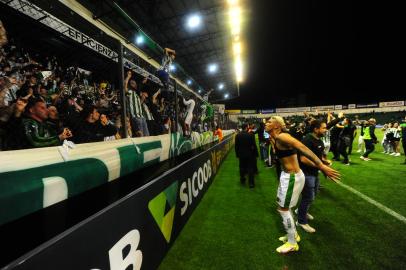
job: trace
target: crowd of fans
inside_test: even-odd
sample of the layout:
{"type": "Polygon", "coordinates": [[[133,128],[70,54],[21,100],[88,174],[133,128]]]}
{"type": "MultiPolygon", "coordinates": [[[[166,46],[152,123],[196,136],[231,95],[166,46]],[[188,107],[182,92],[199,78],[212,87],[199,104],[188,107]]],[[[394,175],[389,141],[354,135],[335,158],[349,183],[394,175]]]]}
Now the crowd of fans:
{"type": "MultiPolygon", "coordinates": [[[[288,117],[284,119],[286,124],[285,131],[301,142],[305,136],[311,132],[311,123],[315,120],[319,120],[327,123],[328,130],[326,134],[322,139],[325,147],[324,152],[325,156],[332,151],[334,161],[341,161],[346,165],[350,165],[351,161],[349,157],[353,151],[352,147],[358,131],[359,136],[357,153],[360,153],[360,158],[366,161],[372,160],[368,155],[374,151],[376,145],[379,141],[375,134],[376,121],[373,117],[367,120],[361,120],[357,115],[353,119],[346,117],[341,112],[338,116],[329,112],[321,114],[314,114],[304,113],[303,117],[288,117]]],[[[394,156],[401,156],[400,148],[402,144],[404,149],[406,142],[406,117],[400,121],[394,121],[383,125],[382,129],[384,136],[381,142],[384,149],[383,153],[394,156]]],[[[258,134],[260,154],[260,156],[267,166],[272,166],[278,163],[273,154],[270,139],[268,135],[264,130],[265,125],[264,122],[253,122],[251,118],[249,125],[249,131],[258,134]]]]}
{"type": "MultiPolygon", "coordinates": [[[[0,20],[0,150],[13,150],[61,145],[66,139],[75,143],[83,143],[121,139],[125,133],[121,116],[120,92],[114,84],[106,80],[94,81],[92,72],[60,62],[57,58],[49,55],[34,53],[26,46],[7,36],[5,27],[0,20]]],[[[178,102],[175,102],[175,94],[169,92],[167,82],[161,87],[153,82],[147,77],[141,77],[130,70],[126,70],[124,88],[125,93],[127,134],[131,137],[137,137],[157,135],[178,131],[183,132],[185,136],[190,136],[191,131],[203,132],[213,129],[213,111],[211,106],[207,101],[201,100],[191,93],[178,95],[178,102]],[[175,124],[176,111],[178,111],[178,128],[175,124]]]]}

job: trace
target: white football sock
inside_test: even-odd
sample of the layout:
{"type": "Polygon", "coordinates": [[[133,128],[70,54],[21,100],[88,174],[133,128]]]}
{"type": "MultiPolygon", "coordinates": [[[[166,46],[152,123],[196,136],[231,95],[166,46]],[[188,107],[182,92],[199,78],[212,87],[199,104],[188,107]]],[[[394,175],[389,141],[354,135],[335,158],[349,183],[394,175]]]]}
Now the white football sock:
{"type": "Polygon", "coordinates": [[[294,220],[292,215],[290,211],[284,211],[278,210],[282,218],[283,224],[285,229],[287,233],[288,242],[292,244],[296,244],[296,238],[295,240],[296,230],[294,220]]]}

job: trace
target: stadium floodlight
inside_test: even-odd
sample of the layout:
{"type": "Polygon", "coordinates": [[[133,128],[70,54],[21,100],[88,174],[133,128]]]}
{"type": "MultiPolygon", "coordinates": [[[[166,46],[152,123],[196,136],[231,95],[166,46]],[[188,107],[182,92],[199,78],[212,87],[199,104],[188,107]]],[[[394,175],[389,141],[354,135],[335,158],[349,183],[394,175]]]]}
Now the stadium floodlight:
{"type": "Polygon", "coordinates": [[[238,35],[240,34],[241,30],[241,11],[240,7],[236,6],[231,8],[229,14],[230,18],[230,22],[231,30],[233,36],[238,35]]]}
{"type": "Polygon", "coordinates": [[[208,67],[208,69],[209,73],[213,73],[212,74],[216,72],[218,69],[218,65],[216,64],[210,64],[208,67]]]}
{"type": "Polygon", "coordinates": [[[187,85],[191,85],[192,83],[192,82],[189,78],[187,81],[187,85]]]}
{"type": "Polygon", "coordinates": [[[243,64],[241,59],[242,58],[238,56],[235,63],[235,69],[237,80],[237,82],[242,82],[243,80],[243,64]]]}
{"type": "Polygon", "coordinates": [[[224,88],[224,83],[220,83],[218,86],[219,91],[220,90],[223,90],[224,88]]]}
{"type": "Polygon", "coordinates": [[[230,96],[229,95],[227,92],[224,96],[225,100],[226,99],[230,96]]]}
{"type": "Polygon", "coordinates": [[[242,51],[241,42],[237,42],[239,41],[233,43],[233,50],[234,56],[241,55],[242,51]]]}
{"type": "Polygon", "coordinates": [[[199,95],[201,93],[201,89],[199,89],[198,91],[199,95]]]}
{"type": "Polygon", "coordinates": [[[140,36],[137,36],[136,40],[136,44],[138,45],[142,45],[144,42],[144,37],[142,35],[138,35],[140,36]]]}
{"type": "Polygon", "coordinates": [[[190,15],[187,20],[187,26],[191,29],[195,29],[201,25],[202,20],[201,16],[197,14],[192,14],[194,15],[190,15]]]}
{"type": "Polygon", "coordinates": [[[169,67],[169,70],[172,71],[176,71],[176,66],[173,64],[172,63],[169,67]]]}

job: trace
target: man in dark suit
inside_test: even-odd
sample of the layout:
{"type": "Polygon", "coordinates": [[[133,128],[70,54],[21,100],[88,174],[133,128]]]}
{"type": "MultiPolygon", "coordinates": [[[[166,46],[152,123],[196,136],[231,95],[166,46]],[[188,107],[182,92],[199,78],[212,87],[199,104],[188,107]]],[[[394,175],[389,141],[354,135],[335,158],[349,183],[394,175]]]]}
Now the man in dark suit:
{"type": "Polygon", "coordinates": [[[240,180],[243,185],[245,182],[245,174],[249,173],[248,174],[249,178],[249,187],[252,188],[254,187],[254,176],[256,165],[256,159],[258,156],[258,151],[257,146],[255,142],[255,135],[248,132],[248,125],[243,123],[242,128],[242,132],[236,135],[235,144],[235,149],[237,158],[239,158],[240,180]]]}

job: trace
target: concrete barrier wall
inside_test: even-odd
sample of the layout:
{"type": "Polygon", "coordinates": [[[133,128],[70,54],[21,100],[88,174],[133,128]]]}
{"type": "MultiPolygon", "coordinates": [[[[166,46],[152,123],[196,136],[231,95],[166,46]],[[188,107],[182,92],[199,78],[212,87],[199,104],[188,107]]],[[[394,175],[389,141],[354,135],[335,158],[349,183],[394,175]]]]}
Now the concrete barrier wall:
{"type": "MultiPolygon", "coordinates": [[[[158,163],[209,143],[219,140],[212,132],[206,132],[201,134],[194,132],[189,140],[179,133],[139,138],[131,138],[113,141],[83,144],[77,145],[72,149],[65,146],[0,152],[0,225],[59,202],[109,181],[113,181],[147,166],[158,163]]],[[[232,134],[233,130],[223,131],[224,136],[232,134]]]]}

